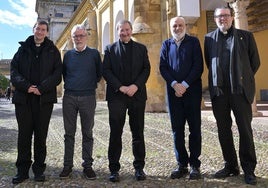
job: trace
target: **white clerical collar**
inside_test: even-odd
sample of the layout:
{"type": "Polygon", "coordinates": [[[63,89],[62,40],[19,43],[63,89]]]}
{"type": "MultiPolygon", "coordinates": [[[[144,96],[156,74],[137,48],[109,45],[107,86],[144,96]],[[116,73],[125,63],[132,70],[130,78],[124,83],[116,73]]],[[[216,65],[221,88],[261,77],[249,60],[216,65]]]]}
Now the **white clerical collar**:
{"type": "Polygon", "coordinates": [[[225,35],[229,34],[228,33],[227,29],[226,31],[220,31],[225,35]]]}

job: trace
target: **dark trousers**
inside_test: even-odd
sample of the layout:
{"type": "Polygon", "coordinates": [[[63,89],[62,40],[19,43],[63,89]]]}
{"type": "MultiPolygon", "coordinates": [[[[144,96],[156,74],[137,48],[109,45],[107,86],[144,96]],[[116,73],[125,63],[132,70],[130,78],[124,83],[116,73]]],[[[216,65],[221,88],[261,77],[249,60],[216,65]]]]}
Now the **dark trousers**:
{"type": "Polygon", "coordinates": [[[109,168],[111,172],[115,172],[119,171],[120,167],[120,162],[119,162],[121,154],[122,148],[122,135],[126,117],[126,111],[128,111],[129,119],[129,123],[132,135],[132,147],[134,158],[133,165],[135,169],[143,169],[145,164],[145,153],[144,130],[144,121],[145,101],[138,101],[125,96],[119,100],[108,101],[109,116],[110,130],[110,135],[108,153],[109,164],[109,168]]]}
{"type": "Polygon", "coordinates": [[[217,97],[213,98],[212,102],[213,112],[217,122],[218,131],[219,139],[222,150],[224,160],[227,167],[238,167],[238,162],[232,134],[232,124],[231,109],[235,117],[236,123],[238,127],[239,135],[239,155],[242,168],[245,173],[253,173],[255,169],[256,165],[256,156],[251,125],[252,117],[252,110],[251,105],[246,99],[244,95],[232,94],[225,91],[225,94],[217,97]]]}
{"type": "Polygon", "coordinates": [[[77,125],[77,118],[79,112],[81,122],[82,140],[82,157],[83,161],[82,165],[84,168],[88,168],[92,166],[93,160],[92,156],[93,146],[93,133],[94,119],[96,104],[96,100],[95,95],[89,96],[73,96],[64,94],[63,101],[63,116],[65,133],[64,138],[65,138],[64,142],[65,146],[64,159],[64,166],[67,167],[72,168],[73,166],[74,147],[75,141],[75,136],[77,125]]]}
{"type": "Polygon", "coordinates": [[[18,124],[18,141],[17,145],[18,149],[18,154],[16,164],[18,170],[18,174],[28,175],[32,162],[31,157],[31,151],[32,137],[34,134],[34,162],[32,166],[32,169],[35,175],[41,175],[45,170],[46,166],[45,162],[46,154],[46,141],[48,130],[49,123],[51,115],[53,108],[53,103],[40,104],[40,97],[38,96],[30,95],[29,99],[27,104],[15,104],[15,111],[18,124]]]}
{"type": "Polygon", "coordinates": [[[174,90],[170,91],[168,100],[169,104],[168,103],[169,109],[169,113],[171,121],[174,143],[174,149],[177,162],[179,166],[187,167],[188,165],[193,166],[199,168],[201,164],[199,157],[201,153],[201,87],[195,92],[185,93],[183,97],[176,97],[174,94],[174,90]],[[189,128],[189,148],[190,154],[188,154],[185,144],[185,126],[187,120],[189,128]]]}

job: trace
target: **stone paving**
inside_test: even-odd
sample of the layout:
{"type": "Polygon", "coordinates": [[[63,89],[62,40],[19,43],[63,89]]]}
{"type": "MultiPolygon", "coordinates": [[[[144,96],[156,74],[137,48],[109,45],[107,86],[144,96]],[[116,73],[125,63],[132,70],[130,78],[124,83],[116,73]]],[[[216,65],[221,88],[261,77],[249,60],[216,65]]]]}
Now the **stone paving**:
{"type": "MultiPolygon", "coordinates": [[[[242,188],[247,187],[252,187],[244,183],[243,174],[237,177],[231,177],[219,180],[213,178],[213,174],[223,166],[222,156],[218,140],[215,120],[210,110],[202,110],[202,146],[201,165],[202,178],[199,180],[189,181],[187,177],[174,180],[170,179],[170,173],[176,166],[173,150],[173,144],[168,113],[146,113],[145,117],[146,157],[146,162],[145,171],[147,174],[147,180],[140,182],[135,181],[133,173],[132,160],[131,135],[127,121],[124,129],[123,140],[123,149],[121,158],[120,183],[110,183],[108,177],[109,175],[107,153],[109,135],[108,114],[106,102],[98,102],[96,111],[94,133],[94,151],[93,156],[95,160],[93,166],[97,176],[97,180],[86,180],[83,176],[82,172],[81,145],[81,132],[79,118],[77,128],[74,161],[74,170],[71,178],[66,180],[59,180],[59,174],[63,166],[64,138],[64,132],[60,98],[58,104],[55,104],[51,120],[47,141],[47,168],[45,172],[46,177],[46,181],[42,183],[38,183],[34,181],[32,171],[30,171],[30,179],[16,186],[12,185],[12,178],[16,173],[15,163],[17,152],[16,144],[17,140],[17,126],[14,114],[14,105],[4,99],[0,99],[0,187],[31,187],[35,188],[42,187],[92,187],[96,188],[103,187],[142,187],[146,188],[179,187],[189,187],[193,188],[206,187],[221,188],[238,187],[242,188]]],[[[258,183],[256,187],[268,187],[268,114],[266,109],[263,111],[264,117],[257,117],[253,119],[253,130],[258,161],[256,172],[258,183]]],[[[233,125],[234,139],[238,148],[237,142],[239,138],[237,134],[237,127],[233,125]]],[[[188,139],[188,129],[186,129],[186,142],[188,139]]]]}

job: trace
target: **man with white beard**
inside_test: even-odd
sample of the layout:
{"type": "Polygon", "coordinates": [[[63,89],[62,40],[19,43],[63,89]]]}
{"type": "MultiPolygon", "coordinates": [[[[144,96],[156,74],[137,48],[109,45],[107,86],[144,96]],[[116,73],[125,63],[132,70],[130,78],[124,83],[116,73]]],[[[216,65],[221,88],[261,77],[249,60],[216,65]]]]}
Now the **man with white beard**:
{"type": "Polygon", "coordinates": [[[203,70],[203,58],[199,40],[195,37],[186,34],[186,24],[184,18],[179,16],[171,19],[170,22],[170,27],[172,38],[165,40],[162,45],[160,53],[160,71],[162,76],[166,81],[169,112],[171,123],[174,140],[174,147],[178,168],[171,173],[171,178],[176,179],[180,178],[188,174],[188,165],[190,165],[190,170],[189,179],[201,179],[200,168],[201,163],[199,157],[201,153],[201,110],[202,84],[201,77],[203,70]],[[189,138],[189,149],[190,153],[188,154],[185,145],[185,128],[186,120],[188,124],[190,133],[189,138]]]}

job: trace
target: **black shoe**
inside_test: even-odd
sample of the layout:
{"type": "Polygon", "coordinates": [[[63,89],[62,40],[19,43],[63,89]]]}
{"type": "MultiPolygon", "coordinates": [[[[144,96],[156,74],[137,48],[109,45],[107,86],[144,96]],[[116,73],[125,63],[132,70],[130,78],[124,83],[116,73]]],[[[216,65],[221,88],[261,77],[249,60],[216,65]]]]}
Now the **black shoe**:
{"type": "Polygon", "coordinates": [[[186,167],[180,167],[176,169],[171,173],[171,178],[174,179],[178,179],[184,176],[188,173],[188,168],[186,167]]]}
{"type": "Polygon", "coordinates": [[[44,182],[45,180],[45,175],[43,174],[37,174],[39,175],[35,175],[34,180],[38,182],[44,182]]]}
{"type": "Polygon", "coordinates": [[[61,180],[62,179],[66,179],[71,177],[72,169],[71,167],[64,167],[62,171],[59,176],[61,180]]]}
{"type": "Polygon", "coordinates": [[[113,182],[119,182],[119,173],[117,172],[111,172],[111,174],[109,178],[110,181],[113,182]]]}
{"type": "Polygon", "coordinates": [[[255,185],[257,184],[257,180],[255,174],[245,174],[244,176],[245,182],[246,184],[255,185]]]}
{"type": "Polygon", "coordinates": [[[224,168],[215,173],[214,177],[217,178],[225,178],[231,176],[235,176],[239,175],[240,171],[239,173],[239,169],[238,167],[232,168],[224,167],[224,168]]]}
{"type": "Polygon", "coordinates": [[[83,173],[86,179],[91,180],[95,180],[96,179],[96,175],[94,171],[91,167],[87,168],[84,168],[83,173]]]}
{"type": "Polygon", "coordinates": [[[142,169],[139,169],[135,170],[135,177],[137,181],[141,181],[146,179],[146,175],[142,169]]]}
{"type": "Polygon", "coordinates": [[[17,184],[21,183],[27,179],[29,179],[29,176],[27,175],[23,175],[17,174],[14,178],[13,176],[12,182],[13,184],[17,184]]]}
{"type": "Polygon", "coordinates": [[[189,179],[192,180],[196,180],[201,178],[201,176],[200,169],[193,166],[192,165],[190,172],[189,179]]]}

